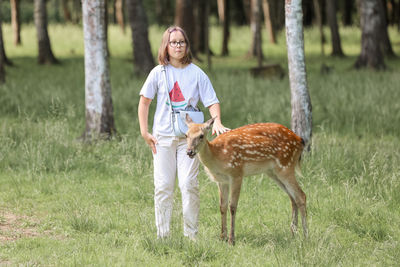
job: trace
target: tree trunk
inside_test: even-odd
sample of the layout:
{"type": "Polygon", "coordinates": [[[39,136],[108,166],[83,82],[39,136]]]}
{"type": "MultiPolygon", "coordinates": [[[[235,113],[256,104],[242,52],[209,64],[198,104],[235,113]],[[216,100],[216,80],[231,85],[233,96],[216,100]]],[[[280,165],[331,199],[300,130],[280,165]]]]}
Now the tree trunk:
{"type": "Polygon", "coordinates": [[[234,12],[232,12],[231,21],[232,22],[233,22],[237,25],[242,26],[247,25],[249,22],[244,5],[244,0],[233,0],[232,5],[230,6],[234,7],[231,9],[236,11],[234,12]]]}
{"type": "Polygon", "coordinates": [[[60,8],[60,4],[59,1],[61,0],[54,0],[52,1],[53,11],[53,18],[56,23],[60,23],[60,11],[59,13],[60,8]]]}
{"type": "Polygon", "coordinates": [[[122,30],[123,34],[125,34],[125,28],[124,11],[123,13],[124,5],[124,0],[115,0],[115,14],[117,22],[120,26],[122,30]]]}
{"type": "Polygon", "coordinates": [[[343,17],[343,25],[346,26],[351,26],[352,24],[352,14],[354,7],[354,1],[352,0],[344,0],[343,17]]]}
{"type": "Polygon", "coordinates": [[[223,23],[225,19],[225,1],[227,0],[217,0],[217,7],[219,22],[220,24],[224,24],[223,23]]]}
{"type": "Polygon", "coordinates": [[[175,19],[175,25],[176,25],[184,29],[188,37],[189,41],[191,45],[191,51],[194,57],[196,57],[197,53],[195,49],[196,46],[194,42],[195,32],[195,23],[193,9],[193,4],[192,0],[176,0],[175,19]]]}
{"type": "Polygon", "coordinates": [[[151,71],[154,66],[154,60],[151,51],[151,46],[148,37],[148,26],[147,17],[144,9],[142,4],[142,0],[128,0],[126,2],[128,11],[133,43],[133,50],[134,72],[136,74],[143,75],[147,75],[151,71]]]}
{"type": "Polygon", "coordinates": [[[20,26],[20,4],[19,0],[10,0],[11,12],[11,20],[12,28],[14,35],[14,45],[17,46],[21,45],[20,26]]]}
{"type": "Polygon", "coordinates": [[[82,15],[81,12],[81,0],[72,0],[73,19],[73,22],[78,24],[81,20],[82,15]]]}
{"type": "Polygon", "coordinates": [[[388,28],[389,23],[388,16],[387,8],[387,4],[386,0],[381,0],[381,5],[380,12],[379,12],[382,18],[382,25],[381,32],[382,36],[381,41],[382,50],[384,55],[392,58],[396,56],[392,48],[391,42],[389,37],[388,28]]]}
{"type": "Polygon", "coordinates": [[[86,117],[86,129],[83,135],[84,140],[89,141],[100,138],[108,138],[116,132],[114,124],[113,109],[111,93],[111,87],[109,73],[109,69],[106,40],[105,11],[105,0],[92,1],[90,0],[83,0],[82,3],[83,25],[85,54],[85,95],[86,117]]]}
{"type": "Polygon", "coordinates": [[[197,45],[196,49],[198,52],[207,54],[206,45],[207,41],[206,39],[208,32],[208,28],[209,10],[207,12],[207,8],[209,9],[209,0],[199,0],[198,3],[197,10],[198,10],[196,18],[197,18],[197,22],[196,25],[198,26],[196,32],[196,37],[195,39],[197,43],[197,45]]]}
{"type": "Polygon", "coordinates": [[[230,32],[230,0],[224,0],[223,7],[223,14],[224,12],[223,19],[223,39],[221,55],[224,56],[225,56],[229,55],[228,40],[229,42],[230,32]]]}
{"type": "Polygon", "coordinates": [[[64,19],[66,22],[72,22],[70,8],[69,10],[68,4],[68,0],[62,0],[62,7],[63,11],[64,19]]]}
{"type": "MultiPolygon", "coordinates": [[[[5,62],[4,57],[0,57],[0,82],[1,84],[5,83],[5,67],[4,69],[5,62]]],[[[2,30],[2,19],[3,21],[2,14],[2,1],[0,0],[0,45],[3,51],[4,49],[3,35],[2,30]]]]}
{"type": "Polygon", "coordinates": [[[212,66],[211,57],[211,52],[209,46],[209,18],[210,8],[210,4],[209,0],[205,0],[204,3],[204,12],[205,22],[204,27],[205,31],[204,46],[206,52],[207,58],[208,69],[211,70],[212,66]]]}
{"type": "Polygon", "coordinates": [[[314,17],[315,13],[314,9],[313,0],[302,0],[301,6],[302,4],[303,20],[303,25],[306,26],[312,26],[312,25],[314,21],[314,17]]]}
{"type": "Polygon", "coordinates": [[[156,18],[157,24],[161,26],[162,25],[169,25],[172,23],[174,10],[173,9],[173,1],[169,0],[156,0],[155,8],[156,18]]]}
{"type": "Polygon", "coordinates": [[[331,33],[332,51],[332,56],[340,56],[340,57],[344,56],[341,45],[341,41],[339,33],[339,31],[336,14],[337,8],[336,4],[336,0],[327,0],[326,5],[326,14],[331,33]]]}
{"type": "Polygon", "coordinates": [[[272,23],[270,12],[271,12],[270,7],[269,0],[263,0],[263,9],[265,24],[266,29],[269,35],[269,37],[270,43],[275,44],[277,43],[276,38],[275,29],[272,23]]]}
{"type": "Polygon", "coordinates": [[[360,16],[362,32],[361,41],[361,53],[355,64],[356,69],[368,67],[376,70],[385,69],[384,59],[382,54],[380,45],[380,41],[382,37],[381,30],[383,26],[383,20],[380,12],[381,4],[380,0],[362,0],[360,4],[360,16]]]}
{"type": "Polygon", "coordinates": [[[322,13],[321,6],[319,0],[313,0],[315,14],[318,26],[320,33],[321,51],[322,56],[326,55],[325,54],[324,49],[325,39],[326,41],[325,36],[323,31],[322,18],[322,13]]]}
{"type": "Polygon", "coordinates": [[[398,16],[397,17],[397,23],[399,33],[400,31],[400,3],[398,3],[397,8],[397,12],[398,16]]]}
{"type": "Polygon", "coordinates": [[[312,107],[307,85],[306,70],[305,62],[303,29],[302,18],[302,11],[301,0],[285,0],[286,33],[287,48],[288,54],[288,64],[291,94],[292,118],[291,127],[293,131],[301,137],[302,137],[306,145],[306,150],[308,152],[311,144],[312,130],[312,107]]]}
{"type": "Polygon", "coordinates": [[[258,66],[261,67],[264,56],[262,50],[262,45],[261,24],[261,0],[251,0],[251,11],[252,9],[251,21],[252,43],[250,52],[250,56],[256,57],[258,61],[258,66]]]}
{"type": "Polygon", "coordinates": [[[34,0],[34,7],[35,5],[34,14],[34,18],[37,32],[38,46],[38,64],[53,64],[58,63],[57,59],[54,56],[51,47],[51,45],[47,29],[47,12],[46,7],[45,0],[34,0]]]}

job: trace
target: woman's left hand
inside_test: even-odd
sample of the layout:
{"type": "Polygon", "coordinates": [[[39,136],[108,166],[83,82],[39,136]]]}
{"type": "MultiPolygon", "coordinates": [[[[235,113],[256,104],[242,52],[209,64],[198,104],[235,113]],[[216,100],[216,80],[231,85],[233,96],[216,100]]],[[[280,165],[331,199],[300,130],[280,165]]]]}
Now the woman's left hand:
{"type": "Polygon", "coordinates": [[[221,134],[230,130],[230,129],[223,126],[222,123],[218,120],[216,120],[213,125],[212,131],[212,135],[217,134],[217,137],[220,133],[221,134]]]}

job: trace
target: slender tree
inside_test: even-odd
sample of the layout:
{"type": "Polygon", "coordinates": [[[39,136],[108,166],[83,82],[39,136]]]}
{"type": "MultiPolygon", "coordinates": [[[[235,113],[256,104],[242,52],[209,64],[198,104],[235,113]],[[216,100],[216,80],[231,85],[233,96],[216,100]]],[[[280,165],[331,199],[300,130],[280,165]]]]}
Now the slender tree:
{"type": "Polygon", "coordinates": [[[222,56],[226,56],[229,54],[228,43],[230,35],[230,0],[217,0],[218,8],[219,22],[223,25],[223,29],[222,34],[223,32],[222,40],[223,38],[221,54],[222,56]]]}
{"type": "Polygon", "coordinates": [[[133,43],[133,53],[134,69],[134,73],[144,75],[148,74],[154,66],[154,60],[151,51],[151,46],[148,37],[148,30],[147,17],[144,9],[142,4],[142,0],[127,0],[126,4],[127,4],[133,43]]]}
{"type": "Polygon", "coordinates": [[[336,0],[326,0],[326,14],[331,33],[332,51],[331,55],[334,56],[340,56],[340,57],[344,56],[344,54],[341,46],[341,42],[337,20],[336,14],[337,8],[336,0]]]}
{"type": "MultiPolygon", "coordinates": [[[[0,57],[0,83],[5,83],[5,73],[4,66],[5,62],[4,61],[4,57],[0,57]]],[[[0,45],[3,49],[4,47],[3,41],[2,26],[2,19],[3,21],[2,14],[2,0],[0,0],[0,45]]]]}
{"type": "Polygon", "coordinates": [[[20,29],[21,31],[20,24],[20,1],[18,0],[10,0],[11,12],[11,20],[12,28],[14,36],[14,45],[16,46],[21,45],[21,40],[20,29]]]}
{"type": "Polygon", "coordinates": [[[384,58],[381,49],[381,44],[382,32],[381,32],[383,21],[381,14],[380,8],[382,8],[381,4],[381,0],[361,0],[360,7],[360,16],[362,32],[361,41],[361,53],[357,60],[355,64],[355,68],[364,68],[366,67],[378,70],[385,68],[384,58]]]}
{"type": "Polygon", "coordinates": [[[285,0],[286,33],[286,37],[288,57],[288,63],[291,94],[292,118],[291,127],[294,132],[303,138],[306,144],[306,151],[309,150],[311,144],[312,128],[312,109],[311,102],[308,90],[306,72],[304,48],[304,40],[302,18],[303,16],[302,11],[301,0],[285,0]]]}
{"type": "Polygon", "coordinates": [[[271,17],[270,0],[263,0],[262,3],[263,5],[264,21],[266,29],[269,35],[269,37],[270,43],[275,44],[277,43],[276,37],[275,28],[272,22],[271,17]]]}
{"type": "Polygon", "coordinates": [[[60,0],[63,2],[61,2],[63,13],[64,19],[66,22],[70,22],[72,21],[71,17],[71,13],[69,8],[68,5],[68,0],[60,0]]]}
{"type": "Polygon", "coordinates": [[[123,33],[124,35],[125,33],[125,26],[124,11],[123,13],[124,7],[124,0],[115,0],[115,14],[117,23],[119,24],[123,33]]]}
{"type": "Polygon", "coordinates": [[[196,36],[195,40],[196,50],[201,53],[207,53],[206,48],[206,43],[207,43],[206,39],[209,28],[208,24],[209,14],[209,10],[210,0],[199,0],[194,3],[198,2],[197,3],[197,13],[196,18],[197,22],[196,23],[197,27],[196,32],[196,36]]]}
{"type": "Polygon", "coordinates": [[[156,1],[155,5],[155,9],[156,19],[158,25],[169,25],[172,23],[173,19],[173,15],[174,11],[173,6],[174,6],[173,1],[169,0],[154,0],[156,1]]]}
{"type": "Polygon", "coordinates": [[[81,0],[72,0],[72,12],[73,16],[72,18],[74,23],[78,23],[80,22],[82,17],[81,6],[81,0]]]}
{"type": "Polygon", "coordinates": [[[47,21],[47,12],[46,7],[45,0],[34,0],[34,18],[36,27],[38,43],[38,60],[39,64],[54,64],[59,62],[55,57],[52,51],[51,46],[50,39],[48,33],[47,26],[48,28],[47,21]]]}
{"type": "Polygon", "coordinates": [[[210,71],[212,67],[211,56],[211,52],[209,46],[209,19],[210,5],[210,1],[208,0],[204,0],[204,12],[205,22],[204,26],[205,30],[204,41],[204,47],[206,52],[208,68],[210,71]]]}
{"type": "Polygon", "coordinates": [[[195,38],[196,25],[195,24],[194,9],[193,0],[176,0],[175,13],[175,25],[182,27],[185,31],[188,37],[191,44],[191,50],[192,54],[196,57],[197,53],[196,49],[195,51],[196,46],[194,42],[195,38]]]}
{"type": "MultiPolygon", "coordinates": [[[[6,55],[4,45],[4,43],[2,31],[2,27],[0,27],[0,61],[1,59],[0,75],[4,78],[2,78],[0,77],[0,83],[3,79],[4,82],[5,73],[4,70],[4,65],[7,65],[12,66],[13,64],[8,58],[6,55]]],[[[2,23],[3,17],[2,19],[1,9],[0,11],[0,23],[2,23]]],[[[0,0],[0,5],[2,5],[2,1],[0,0]]]]}
{"type": "MultiPolygon", "coordinates": [[[[345,26],[351,26],[353,22],[352,19],[353,12],[354,6],[354,0],[343,0],[343,2],[344,2],[342,6],[343,6],[342,12],[343,14],[342,19],[344,27],[345,26]]],[[[360,0],[355,0],[358,1],[360,0]]]]}
{"type": "Polygon", "coordinates": [[[381,43],[382,51],[385,56],[392,57],[396,57],[396,56],[392,48],[392,47],[388,31],[389,21],[388,17],[387,4],[386,0],[381,0],[381,8],[379,8],[379,12],[381,17],[382,17],[381,34],[382,34],[381,43]]]}
{"type": "Polygon", "coordinates": [[[89,141],[100,138],[108,138],[116,132],[114,124],[113,109],[111,93],[111,87],[109,73],[109,67],[107,49],[105,17],[105,0],[99,0],[95,1],[89,0],[82,0],[82,7],[84,40],[85,56],[85,96],[86,118],[86,129],[83,135],[84,140],[89,141]]]}
{"type": "Polygon", "coordinates": [[[315,15],[317,22],[320,34],[321,48],[321,53],[324,57],[325,52],[324,51],[324,45],[326,40],[325,37],[323,30],[322,15],[322,11],[321,7],[320,2],[319,0],[313,0],[315,15]]]}
{"type": "Polygon", "coordinates": [[[249,53],[250,56],[257,57],[258,61],[258,64],[259,68],[262,64],[262,61],[264,57],[262,49],[262,43],[261,22],[261,0],[251,0],[251,26],[250,24],[252,35],[252,42],[251,47],[249,53]]]}

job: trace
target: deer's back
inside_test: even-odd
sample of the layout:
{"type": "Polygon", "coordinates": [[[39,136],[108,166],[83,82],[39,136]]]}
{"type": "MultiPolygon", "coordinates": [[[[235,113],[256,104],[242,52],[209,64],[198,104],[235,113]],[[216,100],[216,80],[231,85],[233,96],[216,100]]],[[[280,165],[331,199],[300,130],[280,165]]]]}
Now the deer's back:
{"type": "Polygon", "coordinates": [[[288,128],[282,125],[274,123],[258,123],[241,127],[222,134],[210,142],[210,147],[215,157],[226,163],[226,166],[233,169],[249,167],[256,168],[264,163],[276,163],[279,167],[283,168],[291,166],[295,162],[297,162],[304,146],[303,140],[288,128]]]}

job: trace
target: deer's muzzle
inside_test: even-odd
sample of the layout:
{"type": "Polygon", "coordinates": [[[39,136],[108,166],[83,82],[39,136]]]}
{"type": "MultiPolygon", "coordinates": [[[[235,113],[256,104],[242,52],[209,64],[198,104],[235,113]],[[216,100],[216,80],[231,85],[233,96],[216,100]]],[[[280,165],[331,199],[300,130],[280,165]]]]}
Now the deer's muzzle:
{"type": "Polygon", "coordinates": [[[189,149],[187,149],[187,154],[190,158],[194,158],[196,154],[195,150],[189,149]]]}

